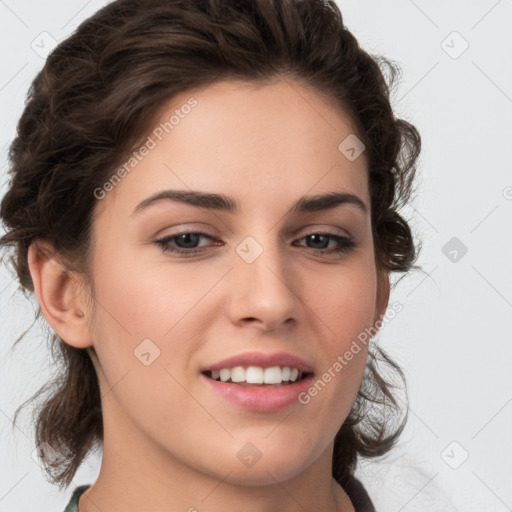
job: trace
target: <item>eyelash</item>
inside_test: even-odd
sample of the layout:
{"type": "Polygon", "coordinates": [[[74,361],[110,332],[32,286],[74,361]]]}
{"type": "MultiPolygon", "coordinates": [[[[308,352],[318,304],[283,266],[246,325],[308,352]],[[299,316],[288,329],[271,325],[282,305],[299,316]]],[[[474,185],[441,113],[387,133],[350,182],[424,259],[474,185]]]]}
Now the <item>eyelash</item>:
{"type": "MultiPolygon", "coordinates": [[[[215,238],[205,233],[199,232],[189,231],[165,237],[154,242],[155,244],[159,246],[164,253],[170,253],[185,257],[192,256],[205,251],[206,247],[188,249],[174,248],[169,245],[171,241],[185,235],[198,235],[215,241],[215,238]]],[[[315,254],[323,255],[349,253],[357,246],[353,239],[346,237],[323,232],[315,232],[304,236],[299,239],[300,240],[316,235],[325,236],[333,240],[340,245],[336,248],[327,250],[325,249],[308,248],[315,254]]]]}

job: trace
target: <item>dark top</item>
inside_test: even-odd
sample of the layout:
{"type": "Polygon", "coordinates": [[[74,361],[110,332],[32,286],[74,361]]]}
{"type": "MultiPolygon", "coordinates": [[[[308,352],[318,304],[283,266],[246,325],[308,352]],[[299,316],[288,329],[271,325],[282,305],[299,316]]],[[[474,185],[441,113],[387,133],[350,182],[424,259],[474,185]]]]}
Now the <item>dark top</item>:
{"type": "Polygon", "coordinates": [[[91,484],[87,485],[83,485],[76,487],[69,502],[64,511],[65,512],[78,512],[78,502],[79,498],[83,492],[89,488],[91,484]]]}
{"type": "MultiPolygon", "coordinates": [[[[375,509],[371,500],[368,494],[361,483],[354,477],[349,483],[344,486],[345,491],[349,497],[354,507],[356,512],[375,512],[375,509]]],[[[63,512],[78,512],[78,500],[82,493],[90,487],[90,483],[89,485],[83,485],[76,487],[68,504],[63,512]]]]}

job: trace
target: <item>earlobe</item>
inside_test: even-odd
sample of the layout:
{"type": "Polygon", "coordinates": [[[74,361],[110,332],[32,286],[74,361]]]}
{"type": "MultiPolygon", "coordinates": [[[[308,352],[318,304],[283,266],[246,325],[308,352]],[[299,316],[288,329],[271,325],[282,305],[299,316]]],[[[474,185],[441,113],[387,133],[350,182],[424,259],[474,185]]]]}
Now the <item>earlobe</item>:
{"type": "Polygon", "coordinates": [[[67,343],[77,348],[85,348],[93,345],[86,318],[87,303],[84,299],[86,292],[74,273],[67,270],[53,247],[49,242],[38,240],[30,245],[28,252],[28,264],[36,295],[43,314],[49,324],[59,337],[67,343]]]}

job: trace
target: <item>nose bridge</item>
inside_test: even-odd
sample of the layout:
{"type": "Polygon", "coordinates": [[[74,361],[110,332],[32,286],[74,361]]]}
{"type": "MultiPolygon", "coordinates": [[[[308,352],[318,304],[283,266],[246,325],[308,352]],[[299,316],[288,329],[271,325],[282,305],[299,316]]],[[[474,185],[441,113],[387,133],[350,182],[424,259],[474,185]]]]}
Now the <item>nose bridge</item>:
{"type": "Polygon", "coordinates": [[[236,254],[234,274],[235,283],[231,298],[233,321],[239,321],[250,318],[258,320],[264,324],[268,330],[272,328],[294,316],[297,299],[292,281],[292,266],[285,263],[286,251],[281,251],[280,242],[274,230],[266,232],[262,230],[255,235],[249,235],[235,248],[236,254]]]}

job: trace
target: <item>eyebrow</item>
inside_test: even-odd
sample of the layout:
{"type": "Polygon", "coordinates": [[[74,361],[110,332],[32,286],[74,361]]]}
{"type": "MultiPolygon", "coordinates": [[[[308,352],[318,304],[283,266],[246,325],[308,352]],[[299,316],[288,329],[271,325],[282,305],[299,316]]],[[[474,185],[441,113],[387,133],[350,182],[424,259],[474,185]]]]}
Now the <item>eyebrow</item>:
{"type": "MultiPolygon", "coordinates": [[[[222,211],[230,213],[236,213],[240,211],[240,204],[232,197],[217,193],[206,193],[197,191],[171,190],[164,190],[153,195],[145,199],[136,206],[131,215],[138,213],[152,205],[163,200],[176,201],[182,203],[209,210],[222,211]]],[[[368,209],[364,202],[357,196],[351,193],[332,192],[321,195],[304,196],[295,202],[287,213],[305,213],[329,210],[343,204],[350,204],[355,206],[365,214],[368,214],[368,209]]]]}

